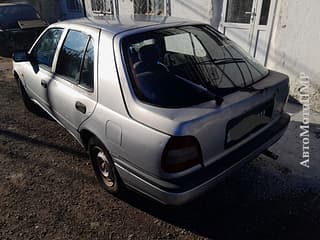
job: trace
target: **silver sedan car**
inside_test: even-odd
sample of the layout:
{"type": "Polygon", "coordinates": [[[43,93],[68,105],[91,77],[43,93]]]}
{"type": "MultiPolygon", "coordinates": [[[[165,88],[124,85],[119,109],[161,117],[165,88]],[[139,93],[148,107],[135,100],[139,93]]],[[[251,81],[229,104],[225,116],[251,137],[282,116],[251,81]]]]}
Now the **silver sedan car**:
{"type": "Polygon", "coordinates": [[[175,205],[183,204],[204,193],[246,162],[254,159],[280,139],[291,118],[283,110],[288,97],[288,77],[283,74],[268,70],[258,63],[234,43],[210,26],[202,23],[172,18],[134,16],[117,18],[109,17],[102,17],[98,19],[81,19],[53,24],[46,29],[27,53],[15,53],[13,59],[13,69],[14,75],[19,84],[25,105],[31,111],[37,113],[44,111],[70,132],[89,153],[97,177],[103,188],[112,193],[117,193],[126,186],[164,204],[175,205]]]}

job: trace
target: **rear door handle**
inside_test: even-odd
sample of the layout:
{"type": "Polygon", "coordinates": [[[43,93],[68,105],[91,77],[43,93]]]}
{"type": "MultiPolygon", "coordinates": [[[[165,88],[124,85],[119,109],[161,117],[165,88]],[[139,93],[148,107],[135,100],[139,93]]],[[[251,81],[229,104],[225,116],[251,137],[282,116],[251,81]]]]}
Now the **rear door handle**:
{"type": "Polygon", "coordinates": [[[86,105],[85,105],[82,103],[78,101],[77,101],[75,105],[75,108],[80,112],[84,114],[86,113],[86,105]]]}
{"type": "Polygon", "coordinates": [[[41,86],[45,88],[49,87],[48,86],[48,82],[44,80],[41,80],[41,86]]]}
{"type": "Polygon", "coordinates": [[[246,15],[249,15],[256,16],[256,13],[254,12],[245,12],[246,15]]]}

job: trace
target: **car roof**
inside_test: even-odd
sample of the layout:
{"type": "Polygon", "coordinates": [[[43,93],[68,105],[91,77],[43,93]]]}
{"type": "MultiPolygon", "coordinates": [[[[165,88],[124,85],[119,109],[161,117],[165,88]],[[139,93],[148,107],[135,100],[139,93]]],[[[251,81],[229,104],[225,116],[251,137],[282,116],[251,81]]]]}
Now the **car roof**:
{"type": "Polygon", "coordinates": [[[198,24],[202,22],[191,21],[184,19],[172,17],[155,16],[137,15],[130,15],[126,16],[122,16],[118,17],[112,16],[90,17],[64,21],[54,25],[81,25],[90,27],[97,28],[107,31],[115,35],[119,33],[131,30],[136,29],[142,28],[150,26],[161,26],[165,25],[170,26],[179,25],[194,24],[198,24]]]}

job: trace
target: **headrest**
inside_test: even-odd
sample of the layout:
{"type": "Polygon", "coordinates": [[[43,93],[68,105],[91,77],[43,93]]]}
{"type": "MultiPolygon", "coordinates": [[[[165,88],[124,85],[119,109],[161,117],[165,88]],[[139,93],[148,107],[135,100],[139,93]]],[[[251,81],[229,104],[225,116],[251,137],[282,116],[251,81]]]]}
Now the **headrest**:
{"type": "Polygon", "coordinates": [[[150,45],[147,45],[140,48],[139,53],[139,57],[140,61],[141,61],[148,64],[153,64],[157,62],[159,60],[160,56],[159,48],[155,45],[154,44],[150,45]]]}

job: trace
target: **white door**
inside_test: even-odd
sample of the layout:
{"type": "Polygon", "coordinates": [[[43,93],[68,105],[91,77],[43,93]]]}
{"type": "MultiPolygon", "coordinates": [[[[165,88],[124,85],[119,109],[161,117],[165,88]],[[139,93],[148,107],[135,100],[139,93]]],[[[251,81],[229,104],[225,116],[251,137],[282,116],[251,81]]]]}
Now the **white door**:
{"type": "Polygon", "coordinates": [[[277,0],[224,0],[222,22],[219,29],[229,38],[234,41],[247,51],[261,63],[265,65],[267,56],[274,15],[276,3],[277,0]]]}

